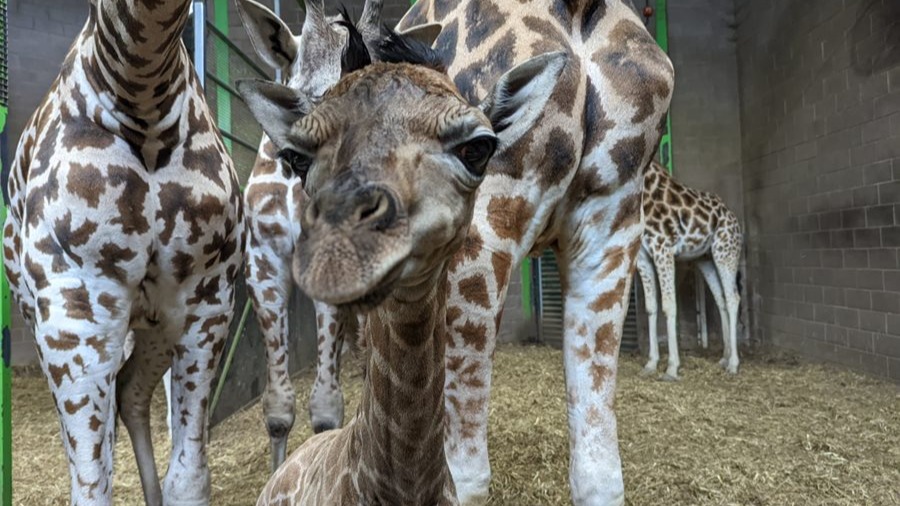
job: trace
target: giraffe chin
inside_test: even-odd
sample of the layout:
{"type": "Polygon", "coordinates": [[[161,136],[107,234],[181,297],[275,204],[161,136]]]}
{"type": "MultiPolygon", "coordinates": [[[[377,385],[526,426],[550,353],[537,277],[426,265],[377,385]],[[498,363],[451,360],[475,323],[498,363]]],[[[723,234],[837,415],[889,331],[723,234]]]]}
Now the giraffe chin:
{"type": "Polygon", "coordinates": [[[355,312],[368,311],[378,306],[392,294],[401,278],[409,255],[404,255],[390,263],[385,262],[367,269],[349,267],[330,253],[336,249],[328,248],[319,248],[312,255],[310,261],[304,261],[303,254],[295,256],[295,266],[300,265],[295,271],[297,284],[311,298],[334,306],[340,309],[346,309],[355,312]],[[366,275],[373,272],[382,274],[366,275]]]}

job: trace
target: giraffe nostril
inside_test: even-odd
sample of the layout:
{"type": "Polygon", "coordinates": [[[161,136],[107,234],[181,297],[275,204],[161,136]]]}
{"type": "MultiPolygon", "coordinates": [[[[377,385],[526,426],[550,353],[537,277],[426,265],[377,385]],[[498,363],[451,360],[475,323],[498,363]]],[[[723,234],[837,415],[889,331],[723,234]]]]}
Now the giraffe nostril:
{"type": "Polygon", "coordinates": [[[381,194],[373,204],[361,206],[358,211],[357,219],[359,223],[376,219],[383,215],[387,210],[389,206],[387,200],[386,194],[381,194]]]}

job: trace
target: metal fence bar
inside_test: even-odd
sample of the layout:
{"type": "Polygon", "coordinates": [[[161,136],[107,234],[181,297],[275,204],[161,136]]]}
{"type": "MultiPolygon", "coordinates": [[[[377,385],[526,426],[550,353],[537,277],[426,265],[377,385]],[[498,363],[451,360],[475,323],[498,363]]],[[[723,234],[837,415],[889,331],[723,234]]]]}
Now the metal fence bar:
{"type": "Polygon", "coordinates": [[[268,78],[269,74],[258,65],[227,37],[229,36],[210,22],[208,20],[205,25],[209,32],[216,36],[216,40],[221,42],[228,46],[228,48],[236,54],[251,68],[261,77],[268,78]]]}
{"type": "Polygon", "coordinates": [[[195,69],[197,75],[201,86],[205,88],[205,70],[206,66],[205,49],[205,31],[206,7],[205,0],[194,0],[193,5],[193,20],[194,42],[193,52],[195,69]]]}

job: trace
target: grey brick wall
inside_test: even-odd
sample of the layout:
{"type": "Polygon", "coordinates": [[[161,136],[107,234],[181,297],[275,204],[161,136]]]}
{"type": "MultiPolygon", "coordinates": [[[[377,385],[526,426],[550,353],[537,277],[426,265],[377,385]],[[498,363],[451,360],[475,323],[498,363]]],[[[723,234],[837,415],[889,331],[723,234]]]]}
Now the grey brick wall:
{"type": "Polygon", "coordinates": [[[749,262],[755,333],[767,343],[809,358],[837,363],[872,374],[900,380],[900,278],[897,253],[900,241],[900,111],[900,4],[894,0],[819,0],[813,5],[803,0],[736,0],[741,109],[743,183],[750,245],[749,262]]]}

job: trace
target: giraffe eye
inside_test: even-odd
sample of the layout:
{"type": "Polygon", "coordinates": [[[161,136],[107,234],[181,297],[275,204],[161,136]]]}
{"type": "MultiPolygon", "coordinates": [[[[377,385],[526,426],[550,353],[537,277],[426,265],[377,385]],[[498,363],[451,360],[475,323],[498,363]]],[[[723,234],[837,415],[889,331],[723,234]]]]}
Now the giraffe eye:
{"type": "Polygon", "coordinates": [[[470,140],[460,145],[455,148],[455,154],[464,165],[470,173],[479,177],[483,175],[487,164],[496,149],[496,138],[488,135],[483,135],[470,140]]]}
{"type": "Polygon", "coordinates": [[[312,163],[312,159],[311,157],[290,149],[283,149],[278,153],[278,157],[285,163],[287,164],[293,174],[305,181],[305,179],[312,163]]]}

